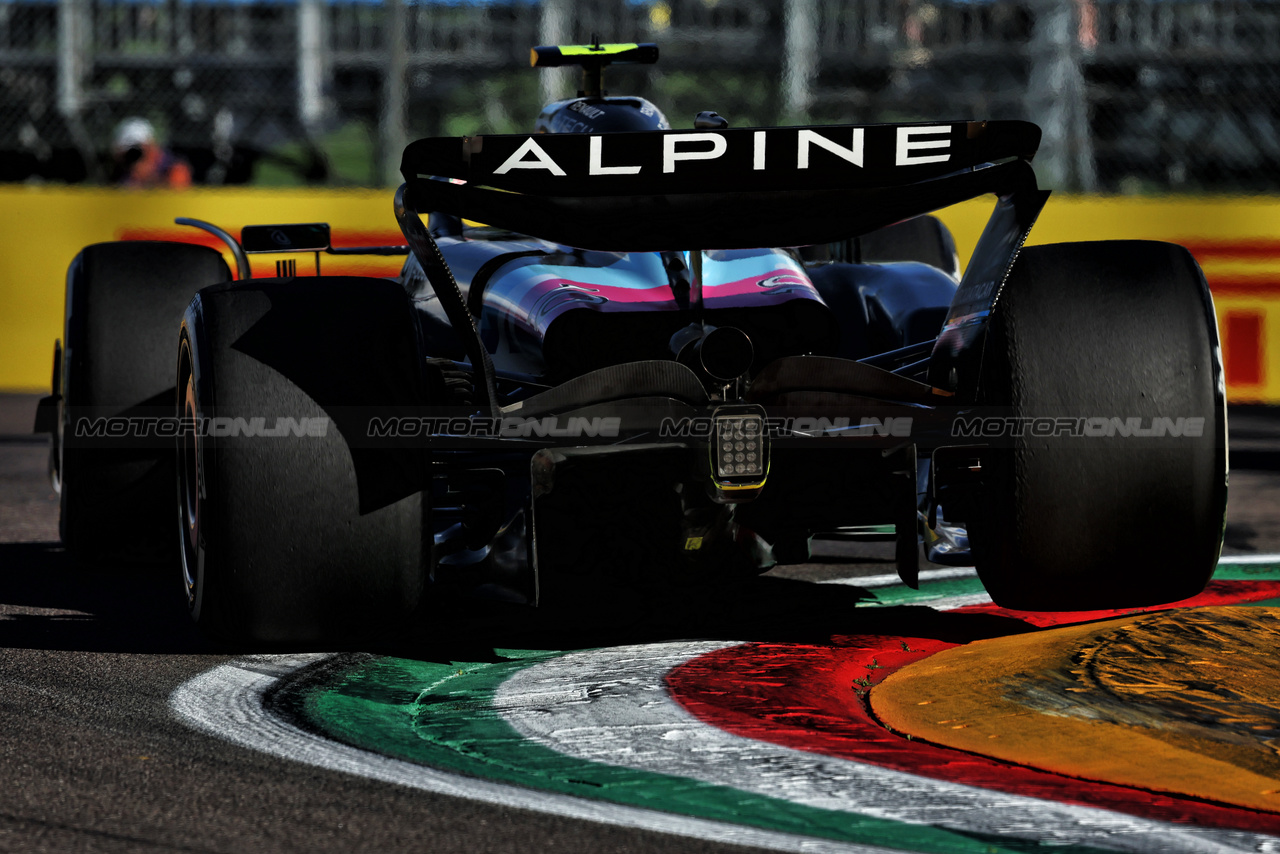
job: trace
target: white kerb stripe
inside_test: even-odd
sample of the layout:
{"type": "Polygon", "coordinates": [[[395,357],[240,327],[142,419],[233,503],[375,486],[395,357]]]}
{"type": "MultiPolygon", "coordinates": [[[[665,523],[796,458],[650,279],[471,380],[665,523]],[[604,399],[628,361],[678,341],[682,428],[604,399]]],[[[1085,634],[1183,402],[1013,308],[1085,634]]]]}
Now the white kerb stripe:
{"type": "Polygon", "coordinates": [[[900,850],[841,842],[765,830],[495,783],[383,756],[316,736],[268,713],[263,706],[263,695],[275,682],[306,665],[324,660],[329,653],[300,656],[276,655],[254,656],[213,668],[176,688],[169,701],[176,716],[192,727],[230,743],[298,763],[427,792],[567,818],[727,844],[801,854],[901,854],[900,850]]]}
{"type": "Polygon", "coordinates": [[[735,736],[695,719],[665,692],[664,675],[693,656],[733,646],[722,642],[676,642],[571,653],[518,671],[499,687],[494,702],[506,720],[523,736],[560,753],[590,762],[686,778],[817,808],[915,824],[1063,845],[1089,845],[1118,851],[1179,853],[1257,851],[1266,837],[1244,832],[1195,828],[957,784],[735,736]],[[580,698],[552,703],[538,702],[544,696],[580,698]]]}

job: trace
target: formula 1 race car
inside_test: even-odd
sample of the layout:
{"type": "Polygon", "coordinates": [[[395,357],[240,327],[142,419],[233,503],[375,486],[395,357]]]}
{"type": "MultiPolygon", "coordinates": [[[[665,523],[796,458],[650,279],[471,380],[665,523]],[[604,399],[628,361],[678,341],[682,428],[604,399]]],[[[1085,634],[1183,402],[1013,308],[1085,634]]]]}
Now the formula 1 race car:
{"type": "Polygon", "coordinates": [[[218,250],[180,243],[116,242],[84,248],[68,271],[66,331],[37,428],[54,433],[50,468],[61,493],[61,537],[85,563],[150,554],[180,564],[192,617],[210,634],[238,641],[319,641],[365,634],[413,614],[424,597],[452,590],[536,605],[600,575],[658,587],[691,572],[754,572],[807,559],[814,534],[892,529],[901,577],[914,585],[922,553],[937,563],[974,566],[996,602],[1015,609],[1066,610],[1137,606],[1190,597],[1207,584],[1221,547],[1226,501],[1225,395],[1213,306],[1200,268],[1182,246],[1136,240],[1022,247],[1046,199],[1030,166],[1041,132],[1021,121],[731,129],[716,113],[700,113],[692,130],[673,130],[648,100],[602,94],[603,65],[656,60],[653,44],[534,48],[534,65],[582,65],[583,92],[544,109],[535,134],[423,139],[406,147],[394,209],[407,245],[362,250],[408,256],[398,279],[319,275],[319,254],[336,252],[326,224],[246,226],[238,240],[213,226],[238,262],[234,278],[218,250]],[[962,275],[949,231],[928,212],[991,193],[996,207],[962,275]],[[245,252],[314,253],[317,275],[300,275],[292,255],[273,278],[249,278],[245,252]]]}

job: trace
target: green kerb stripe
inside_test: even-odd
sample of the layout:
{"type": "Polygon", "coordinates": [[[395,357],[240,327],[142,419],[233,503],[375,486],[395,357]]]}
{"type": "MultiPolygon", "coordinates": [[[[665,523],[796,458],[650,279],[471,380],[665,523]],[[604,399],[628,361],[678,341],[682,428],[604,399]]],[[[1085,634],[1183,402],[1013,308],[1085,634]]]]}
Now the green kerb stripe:
{"type": "MultiPolygon", "coordinates": [[[[377,660],[343,676],[304,699],[307,718],[331,738],[386,755],[471,776],[543,790],[807,836],[941,854],[978,854],[982,852],[1018,852],[1041,849],[1034,843],[1004,839],[980,840],[962,833],[804,806],[711,784],[578,760],[525,740],[503,720],[492,705],[496,687],[517,670],[559,655],[553,652],[503,650],[501,663],[436,663],[390,658],[377,660]]],[[[1097,849],[1053,845],[1052,851],[1073,854],[1097,849]]]]}
{"type": "MultiPolygon", "coordinates": [[[[931,600],[982,594],[985,590],[977,576],[962,578],[946,579],[922,583],[920,590],[913,590],[901,585],[873,589],[875,601],[866,603],[873,606],[896,605],[905,603],[924,604],[931,600]]],[[[1230,555],[1221,559],[1213,577],[1217,580],[1259,580],[1280,578],[1280,561],[1268,563],[1235,563],[1230,555]]]]}

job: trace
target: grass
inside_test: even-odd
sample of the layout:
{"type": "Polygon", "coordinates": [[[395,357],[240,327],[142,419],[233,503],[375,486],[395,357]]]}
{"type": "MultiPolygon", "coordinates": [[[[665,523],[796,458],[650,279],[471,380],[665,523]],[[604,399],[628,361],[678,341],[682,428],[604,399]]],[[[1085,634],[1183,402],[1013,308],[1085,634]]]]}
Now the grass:
{"type": "MultiPolygon", "coordinates": [[[[352,121],[316,140],[317,146],[327,162],[329,173],[328,184],[336,186],[378,186],[382,183],[374,174],[374,139],[370,128],[358,121],[352,121]]],[[[253,185],[264,187],[290,187],[307,185],[302,169],[293,164],[305,164],[310,156],[303,141],[292,141],[277,148],[255,166],[253,185]]]]}

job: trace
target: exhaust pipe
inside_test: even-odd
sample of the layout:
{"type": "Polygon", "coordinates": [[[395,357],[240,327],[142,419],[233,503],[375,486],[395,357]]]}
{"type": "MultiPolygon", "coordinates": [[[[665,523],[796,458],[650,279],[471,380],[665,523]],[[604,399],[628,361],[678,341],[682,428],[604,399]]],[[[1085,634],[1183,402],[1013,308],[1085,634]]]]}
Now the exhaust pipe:
{"type": "Polygon", "coordinates": [[[745,332],[734,327],[714,327],[694,323],[675,333],[670,340],[670,348],[677,360],[701,375],[722,383],[730,382],[742,376],[750,369],[754,356],[754,349],[750,339],[745,332]]]}

